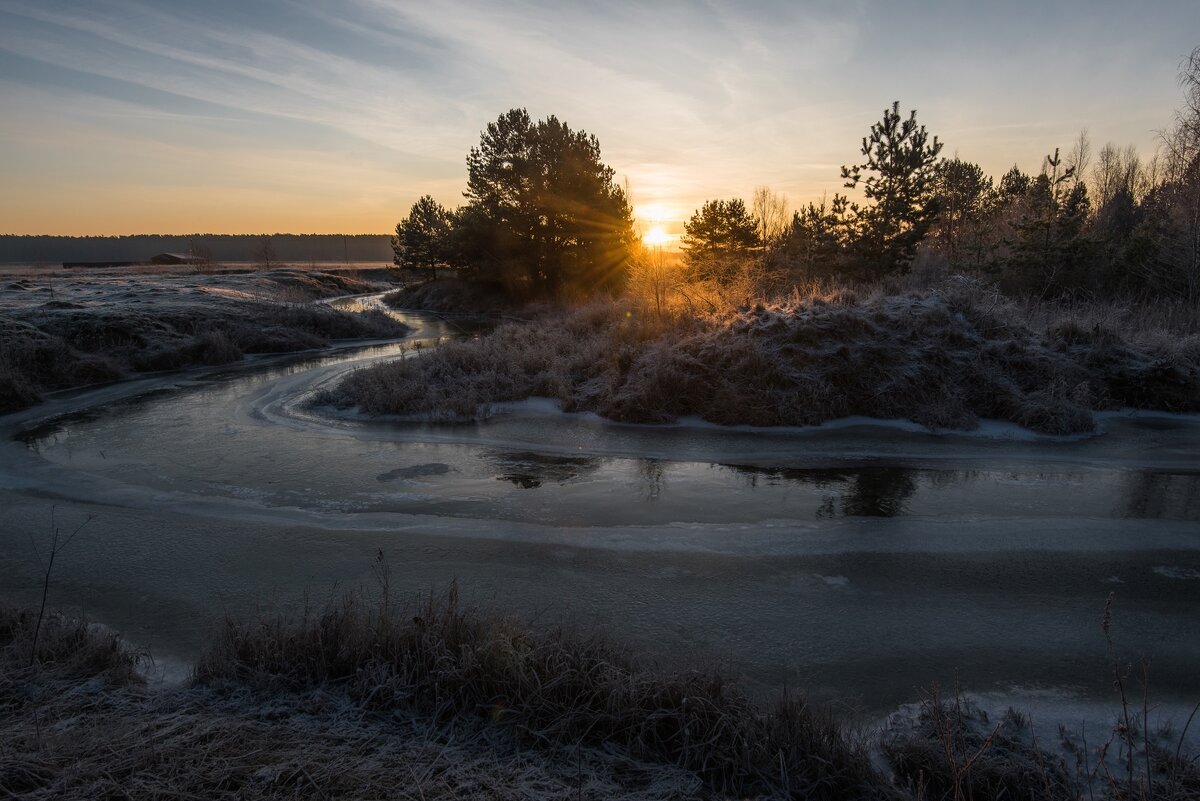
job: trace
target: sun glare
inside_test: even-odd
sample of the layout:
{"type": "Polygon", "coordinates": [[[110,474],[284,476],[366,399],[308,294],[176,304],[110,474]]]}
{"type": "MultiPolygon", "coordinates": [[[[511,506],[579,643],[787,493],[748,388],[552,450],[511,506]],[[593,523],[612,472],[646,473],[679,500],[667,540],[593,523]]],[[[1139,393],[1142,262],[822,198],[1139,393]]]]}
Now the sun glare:
{"type": "Polygon", "coordinates": [[[650,228],[642,237],[645,244],[652,245],[663,245],[671,241],[672,237],[664,231],[661,226],[656,225],[650,228]]]}

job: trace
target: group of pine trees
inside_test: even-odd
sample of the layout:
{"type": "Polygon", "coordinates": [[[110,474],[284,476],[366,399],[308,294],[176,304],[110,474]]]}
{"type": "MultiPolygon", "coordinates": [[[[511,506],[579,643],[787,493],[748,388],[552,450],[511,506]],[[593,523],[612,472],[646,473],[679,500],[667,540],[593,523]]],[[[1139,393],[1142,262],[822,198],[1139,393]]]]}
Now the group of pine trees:
{"type": "Polygon", "coordinates": [[[576,132],[552,116],[534,123],[525,109],[513,109],[488,126],[468,156],[467,204],[450,212],[427,195],[419,199],[398,226],[392,242],[397,266],[427,271],[434,277],[439,267],[455,268],[462,277],[493,283],[516,296],[540,296],[593,293],[621,287],[628,254],[635,241],[632,213],[625,191],[615,183],[615,172],[601,161],[598,139],[582,131],[576,132]]]}
{"type": "MultiPolygon", "coordinates": [[[[987,276],[1007,291],[1049,297],[1129,294],[1178,296],[1200,301],[1200,50],[1194,50],[1181,75],[1185,102],[1162,137],[1163,150],[1144,162],[1133,149],[1107,145],[1093,158],[1085,131],[1066,155],[1047,155],[1038,174],[1026,174],[1015,166],[997,180],[969,161],[941,158],[942,143],[894,102],[861,142],[862,163],[841,168],[845,186],[862,195],[859,203],[840,193],[787,215],[785,199],[762,187],[749,207],[740,199],[706,201],[684,225],[685,278],[725,283],[752,271],[788,282],[818,278],[873,279],[906,270],[921,251],[955,270],[987,276]]],[[[506,113],[489,126],[468,156],[467,204],[452,211],[423,196],[397,226],[393,244],[396,265],[430,272],[451,267],[464,277],[491,282],[516,295],[584,294],[621,287],[636,240],[628,197],[601,158],[597,138],[550,118],[535,122],[521,109],[506,113]]]]}
{"type": "MultiPolygon", "coordinates": [[[[920,249],[954,269],[992,279],[1008,292],[1048,297],[1131,294],[1180,296],[1200,300],[1200,216],[1200,169],[1194,145],[1185,160],[1159,156],[1143,162],[1133,149],[1106,145],[1093,165],[1086,131],[1065,157],[1058,150],[1044,158],[1041,171],[1031,176],[1015,166],[996,181],[976,164],[957,158],[936,160],[936,142],[917,158],[917,144],[898,148],[908,169],[879,176],[865,194],[876,202],[863,208],[836,193],[831,202],[813,203],[794,213],[789,226],[773,239],[758,238],[751,244],[767,267],[807,277],[878,277],[907,268],[920,249]]],[[[864,167],[843,168],[843,175],[860,176],[864,167]]],[[[689,249],[689,265],[698,261],[689,249]]],[[[884,115],[895,119],[895,107],[884,115]]]]}

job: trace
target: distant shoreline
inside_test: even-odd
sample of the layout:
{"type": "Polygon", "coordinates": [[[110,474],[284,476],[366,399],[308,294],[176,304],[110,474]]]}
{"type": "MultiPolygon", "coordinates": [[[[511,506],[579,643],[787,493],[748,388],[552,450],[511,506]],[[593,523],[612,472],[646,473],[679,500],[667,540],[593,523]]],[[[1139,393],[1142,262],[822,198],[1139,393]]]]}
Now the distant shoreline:
{"type": "Polygon", "coordinates": [[[0,264],[61,264],[65,262],[142,262],[159,253],[192,253],[214,262],[259,262],[263,247],[269,247],[272,261],[302,264],[313,262],[368,262],[391,263],[393,256],[389,234],[228,234],[196,233],[179,235],[147,234],[111,236],[0,235],[0,264]]]}

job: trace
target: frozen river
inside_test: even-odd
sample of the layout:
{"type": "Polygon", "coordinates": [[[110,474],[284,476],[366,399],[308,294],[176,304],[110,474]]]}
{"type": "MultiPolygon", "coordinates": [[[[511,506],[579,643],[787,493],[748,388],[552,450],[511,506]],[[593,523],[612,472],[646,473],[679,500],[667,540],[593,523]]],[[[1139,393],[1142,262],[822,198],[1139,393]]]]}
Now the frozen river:
{"type": "MultiPolygon", "coordinates": [[[[50,602],[81,607],[168,661],[190,659],[219,615],[315,597],[367,581],[374,554],[381,548],[402,591],[440,589],[457,577],[467,598],[543,622],[598,626],[670,664],[728,664],[759,688],[795,687],[875,713],[918,698],[933,679],[1015,702],[1088,706],[1112,698],[1100,617],[1108,594],[1113,592],[1114,639],[1123,657],[1149,659],[1152,696],[1171,706],[1200,700],[1200,418],[1108,415],[1101,435],[1071,440],[1037,438],[997,426],[966,436],[863,423],[801,431],[731,430],[699,425],[626,426],[526,403],[478,425],[439,425],[335,419],[300,408],[308,393],[359,365],[400,352],[391,344],[133,382],[51,401],[36,409],[0,418],[0,593],[29,601],[41,591],[32,542],[47,543],[52,519],[66,531],[93,517],[56,564],[50,602]]],[[[455,326],[410,314],[418,340],[453,335],[455,326]]]]}

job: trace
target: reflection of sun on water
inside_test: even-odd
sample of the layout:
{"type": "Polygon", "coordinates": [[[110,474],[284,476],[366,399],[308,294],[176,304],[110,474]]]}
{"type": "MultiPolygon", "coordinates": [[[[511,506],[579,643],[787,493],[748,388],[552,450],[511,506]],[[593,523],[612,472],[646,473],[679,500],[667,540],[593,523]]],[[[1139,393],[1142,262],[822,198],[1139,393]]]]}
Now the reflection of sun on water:
{"type": "Polygon", "coordinates": [[[648,230],[642,237],[645,244],[652,245],[664,245],[673,238],[665,232],[661,226],[655,225],[648,230]]]}

